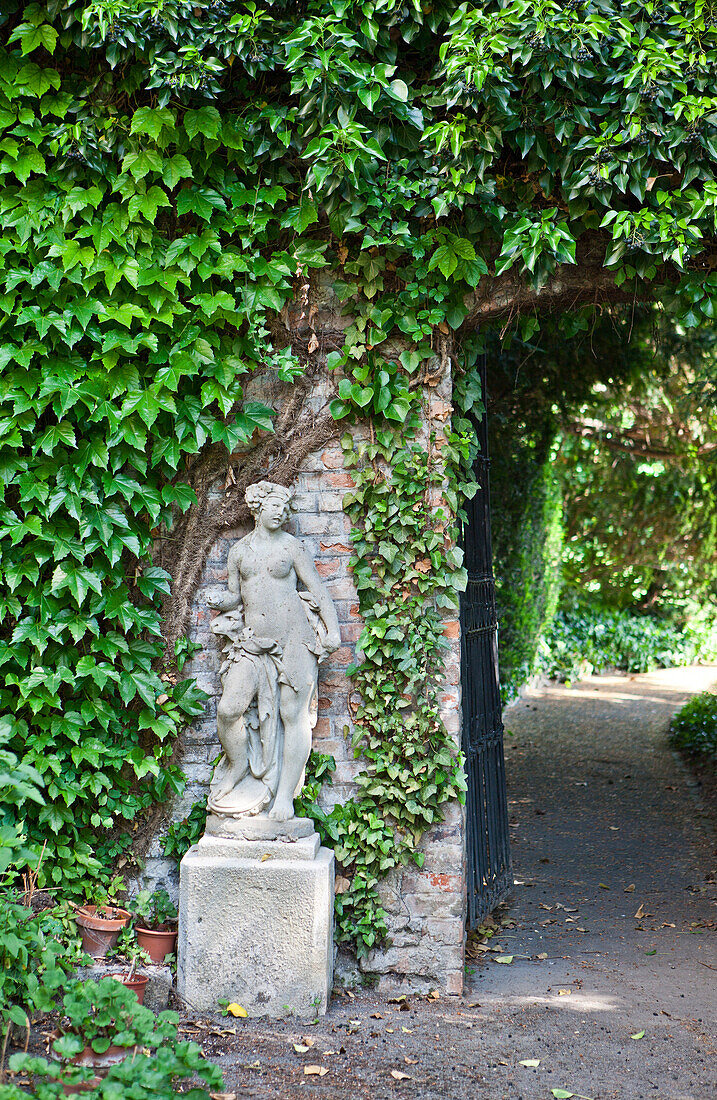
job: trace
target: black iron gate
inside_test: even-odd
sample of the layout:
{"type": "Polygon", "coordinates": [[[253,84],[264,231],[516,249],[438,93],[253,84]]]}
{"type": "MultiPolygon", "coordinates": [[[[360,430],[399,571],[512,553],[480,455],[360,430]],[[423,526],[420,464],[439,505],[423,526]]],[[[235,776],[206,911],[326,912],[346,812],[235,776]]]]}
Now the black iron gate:
{"type": "MultiPolygon", "coordinates": [[[[512,884],[498,663],[496,606],[492,562],[487,434],[486,414],[476,426],[480,447],[474,470],[479,489],[467,506],[468,519],[463,539],[468,582],[461,600],[462,716],[462,745],[466,763],[467,789],[466,795],[468,928],[474,928],[507,895],[512,884]]],[[[482,382],[485,395],[485,367],[483,363],[482,382]]]]}

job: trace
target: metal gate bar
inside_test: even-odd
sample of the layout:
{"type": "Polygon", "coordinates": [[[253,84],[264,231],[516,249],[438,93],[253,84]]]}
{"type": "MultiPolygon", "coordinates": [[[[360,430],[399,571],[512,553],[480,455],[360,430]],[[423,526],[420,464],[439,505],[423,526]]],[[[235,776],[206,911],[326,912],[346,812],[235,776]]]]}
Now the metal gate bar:
{"type": "MultiPolygon", "coordinates": [[[[463,718],[462,741],[467,777],[466,810],[468,911],[468,928],[474,928],[506,897],[512,885],[503,741],[503,730],[498,667],[497,621],[492,561],[486,413],[476,425],[480,449],[474,464],[474,473],[479,486],[477,493],[467,505],[468,519],[464,533],[463,545],[468,576],[467,588],[461,599],[462,714],[463,718]]],[[[481,368],[484,403],[486,375],[484,359],[481,368]]]]}

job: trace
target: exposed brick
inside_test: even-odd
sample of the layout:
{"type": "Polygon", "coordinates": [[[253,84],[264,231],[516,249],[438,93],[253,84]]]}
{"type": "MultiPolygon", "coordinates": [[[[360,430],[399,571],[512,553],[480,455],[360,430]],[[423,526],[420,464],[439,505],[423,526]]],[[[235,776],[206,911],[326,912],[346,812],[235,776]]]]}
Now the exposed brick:
{"type": "MultiPolygon", "coordinates": [[[[355,659],[354,649],[363,629],[347,559],[354,552],[350,542],[351,521],[343,510],[343,494],[355,486],[350,471],[343,468],[343,451],[334,443],[306,458],[294,484],[296,509],[288,526],[314,558],[336,605],[343,646],[323,662],[319,671],[319,714],[312,741],[317,751],[330,753],[338,762],[332,785],[324,785],[320,803],[326,810],[356,795],[355,776],[365,766],[361,759],[355,760],[351,744],[352,712],[348,704],[351,686],[345,675],[346,665],[355,659]]],[[[433,828],[421,844],[426,856],[423,870],[396,868],[378,887],[388,917],[394,944],[364,959],[360,969],[380,975],[380,988],[461,990],[463,976],[462,938],[465,901],[463,811],[458,804],[445,807],[446,820],[433,828]]],[[[169,819],[182,820],[196,800],[206,799],[211,763],[221,751],[216,732],[216,709],[221,690],[219,671],[223,654],[209,627],[216,613],[206,606],[207,589],[226,583],[226,556],[234,542],[248,533],[249,525],[225,531],[212,548],[193,609],[190,636],[203,644],[202,652],[185,666],[184,675],[196,675],[210,696],[204,712],[181,736],[188,783],[184,795],[175,802],[169,819]]],[[[457,618],[446,620],[443,631],[448,642],[440,694],[441,714],[449,734],[457,740],[460,735],[460,632],[457,618]]],[[[162,857],[163,841],[159,835],[153,843],[146,870],[147,880],[175,891],[176,868],[162,857]]],[[[265,380],[250,380],[247,395],[277,406],[284,390],[265,380]]],[[[309,402],[315,408],[324,406],[329,390],[321,380],[309,402]]],[[[438,383],[436,403],[451,401],[449,374],[438,383]]],[[[430,496],[434,509],[442,505],[442,489],[435,486],[430,496]]],[[[357,440],[369,438],[364,425],[352,428],[357,440]]],[[[333,307],[333,290],[325,288],[327,306],[333,307]]],[[[337,315],[332,323],[345,327],[349,319],[337,315]]],[[[224,499],[220,482],[212,499],[224,499]]],[[[420,438],[428,439],[425,427],[420,438]]]]}
{"type": "Polygon", "coordinates": [[[316,561],[316,567],[319,575],[326,579],[336,577],[342,570],[342,564],[338,558],[330,558],[316,561]]]}

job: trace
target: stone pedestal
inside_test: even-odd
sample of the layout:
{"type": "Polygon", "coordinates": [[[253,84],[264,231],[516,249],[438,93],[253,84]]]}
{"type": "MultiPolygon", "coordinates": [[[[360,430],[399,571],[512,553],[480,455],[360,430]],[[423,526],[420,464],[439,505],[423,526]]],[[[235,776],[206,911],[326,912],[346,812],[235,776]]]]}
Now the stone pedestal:
{"type": "Polygon", "coordinates": [[[241,1004],[251,1016],[280,1016],[293,1013],[307,1018],[326,1011],[333,980],[333,933],[334,857],[331,851],[320,846],[317,834],[294,840],[265,840],[204,836],[183,858],[180,869],[180,912],[178,954],[178,991],[190,1008],[202,1011],[217,1010],[220,998],[241,1004]]]}

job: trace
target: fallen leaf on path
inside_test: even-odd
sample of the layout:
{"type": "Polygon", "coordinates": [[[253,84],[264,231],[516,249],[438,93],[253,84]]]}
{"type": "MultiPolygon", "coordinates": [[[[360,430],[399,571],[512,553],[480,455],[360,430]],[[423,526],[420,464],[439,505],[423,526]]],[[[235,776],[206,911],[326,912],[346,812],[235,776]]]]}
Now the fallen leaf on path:
{"type": "Polygon", "coordinates": [[[316,1041],[314,1037],[307,1035],[303,1035],[305,1036],[301,1036],[301,1042],[309,1048],[314,1046],[316,1041]]]}
{"type": "Polygon", "coordinates": [[[571,995],[572,991],[571,989],[559,989],[558,991],[558,995],[560,996],[565,995],[571,995]]]}
{"type": "Polygon", "coordinates": [[[267,854],[262,855],[260,862],[263,862],[268,860],[272,857],[270,853],[265,853],[267,854]]]}
{"type": "Polygon", "coordinates": [[[383,1019],[383,1015],[380,1013],[376,1012],[376,1013],[371,1014],[371,1018],[376,1019],[383,1019]]]}
{"type": "Polygon", "coordinates": [[[399,1080],[410,1080],[410,1075],[398,1070],[391,1070],[391,1075],[394,1079],[399,1080]]]}
{"type": "Polygon", "coordinates": [[[418,1059],[414,1059],[409,1057],[410,1056],[404,1056],[404,1062],[409,1065],[419,1064],[418,1063],[418,1059]]]}
{"type": "Polygon", "coordinates": [[[644,915],[644,905],[641,903],[637,911],[634,915],[635,919],[641,919],[644,915]]]}
{"type": "Polygon", "coordinates": [[[440,997],[440,992],[437,990],[431,990],[428,995],[428,999],[434,1000],[438,1000],[440,997]]]}
{"type": "Polygon", "coordinates": [[[247,1018],[248,1014],[247,1010],[237,1003],[231,1003],[227,1005],[227,1012],[228,1012],[235,1017],[240,1018],[247,1018]]]}
{"type": "Polygon", "coordinates": [[[328,1068],[318,1065],[309,1065],[304,1067],[304,1075],[313,1075],[324,1076],[329,1072],[328,1068]]]}
{"type": "Polygon", "coordinates": [[[544,960],[548,958],[547,952],[541,952],[535,957],[540,960],[544,960]]]}
{"type": "Polygon", "coordinates": [[[391,1033],[393,1033],[395,1029],[391,1027],[387,1027],[386,1030],[386,1032],[391,1033]]]}
{"type": "Polygon", "coordinates": [[[529,1068],[537,1068],[540,1063],[540,1059],[530,1059],[526,1060],[522,1060],[518,1063],[522,1066],[529,1068]]]}
{"type": "Polygon", "coordinates": [[[293,1044],[293,1049],[298,1053],[304,1053],[308,1052],[310,1048],[308,1045],[298,1044],[293,1044]]]}
{"type": "Polygon", "coordinates": [[[402,1032],[408,1034],[412,1034],[414,1029],[403,1026],[401,1027],[402,1032]]]}
{"type": "Polygon", "coordinates": [[[510,955],[506,955],[504,956],[498,956],[494,958],[494,962],[502,964],[510,964],[514,961],[514,956],[510,955]]]}
{"type": "Polygon", "coordinates": [[[634,892],[636,887],[634,883],[629,885],[624,889],[624,892],[629,893],[634,892]]]}
{"type": "Polygon", "coordinates": [[[619,827],[611,826],[607,827],[612,831],[619,831],[619,827]]]}
{"type": "Polygon", "coordinates": [[[610,889],[610,887],[608,885],[601,882],[601,883],[598,884],[599,887],[605,889],[610,889]]]}
{"type": "Polygon", "coordinates": [[[636,1040],[642,1039],[645,1035],[645,1031],[643,1030],[631,1035],[631,1039],[636,1040]]]}
{"type": "Polygon", "coordinates": [[[394,1004],[401,1005],[407,1001],[407,996],[404,994],[399,996],[387,999],[387,1004],[394,1004]]]}
{"type": "Polygon", "coordinates": [[[656,949],[653,949],[645,951],[645,955],[649,956],[656,955],[657,952],[656,949]]]}

